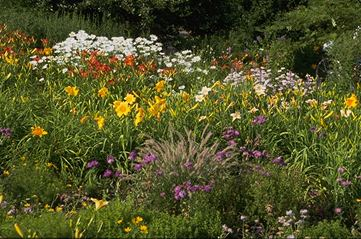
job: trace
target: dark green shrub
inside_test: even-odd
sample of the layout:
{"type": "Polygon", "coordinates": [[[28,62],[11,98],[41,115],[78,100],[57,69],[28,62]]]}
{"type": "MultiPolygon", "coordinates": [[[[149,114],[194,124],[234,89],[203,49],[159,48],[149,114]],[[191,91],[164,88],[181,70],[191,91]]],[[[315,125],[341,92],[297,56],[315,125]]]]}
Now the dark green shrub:
{"type": "Polygon", "coordinates": [[[312,238],[322,238],[320,237],[327,238],[348,238],[352,237],[351,233],[350,232],[339,220],[335,221],[327,221],[325,220],[318,223],[318,224],[314,226],[308,227],[302,230],[300,236],[298,237],[303,238],[307,237],[312,238]]]}
{"type": "Polygon", "coordinates": [[[334,41],[332,45],[327,52],[328,57],[331,59],[330,64],[330,70],[329,79],[342,84],[347,88],[351,87],[355,88],[356,83],[360,83],[361,79],[361,28],[359,27],[352,31],[348,31],[344,33],[334,41]]]}
{"type": "Polygon", "coordinates": [[[4,189],[4,193],[14,199],[19,198],[23,199],[33,197],[31,196],[36,195],[39,201],[46,203],[51,203],[57,196],[57,195],[65,190],[65,183],[58,177],[48,168],[44,165],[40,165],[39,163],[33,162],[32,163],[29,159],[16,164],[10,169],[10,175],[6,177],[0,178],[0,184],[2,184],[4,189]]]}
{"type": "Polygon", "coordinates": [[[70,238],[72,235],[72,230],[70,226],[69,222],[64,213],[48,212],[44,212],[40,214],[25,214],[18,216],[15,218],[9,219],[3,222],[0,227],[0,235],[6,238],[15,238],[19,237],[14,228],[14,224],[17,223],[25,237],[30,237],[35,235],[39,238],[70,238]]]}
{"type": "Polygon", "coordinates": [[[294,10],[286,13],[280,17],[264,30],[267,38],[272,40],[270,45],[271,51],[270,57],[275,65],[280,65],[284,64],[284,60],[283,56],[286,54],[290,56],[287,61],[292,69],[296,69],[300,73],[314,73],[314,69],[310,65],[315,64],[323,57],[322,45],[330,40],[334,40],[344,32],[348,30],[354,30],[361,22],[361,18],[359,13],[361,9],[361,5],[359,1],[353,0],[341,1],[343,0],[309,0],[307,6],[301,6],[294,10]],[[303,66],[306,52],[309,63],[303,66]],[[309,54],[310,50],[315,52],[309,54]],[[293,56],[293,63],[291,60],[293,56]]]}
{"type": "Polygon", "coordinates": [[[246,197],[246,206],[245,211],[247,215],[257,215],[261,217],[268,217],[266,216],[276,217],[284,214],[288,210],[297,211],[305,207],[307,202],[304,201],[305,197],[305,189],[307,185],[305,179],[305,177],[297,168],[293,169],[278,168],[273,166],[259,166],[255,165],[251,167],[252,173],[247,176],[249,184],[246,197]]]}

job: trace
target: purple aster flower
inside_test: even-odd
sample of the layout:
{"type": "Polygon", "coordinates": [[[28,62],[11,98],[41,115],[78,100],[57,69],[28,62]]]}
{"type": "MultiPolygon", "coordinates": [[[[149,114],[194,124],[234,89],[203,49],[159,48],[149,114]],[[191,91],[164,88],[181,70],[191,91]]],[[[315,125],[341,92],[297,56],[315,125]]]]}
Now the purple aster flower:
{"type": "Polygon", "coordinates": [[[185,164],[184,162],[184,167],[188,169],[192,169],[193,167],[193,163],[189,161],[188,160],[185,164]]]}
{"type": "Polygon", "coordinates": [[[99,162],[97,160],[93,160],[89,162],[88,161],[87,168],[90,169],[95,168],[99,166],[99,162]]]}
{"type": "Polygon", "coordinates": [[[130,152],[129,155],[128,159],[132,161],[134,161],[137,157],[138,155],[137,150],[134,150],[130,152]]]}
{"type": "Polygon", "coordinates": [[[353,183],[351,181],[341,178],[337,178],[337,182],[343,187],[344,187],[344,188],[349,186],[353,183]]]}
{"type": "Polygon", "coordinates": [[[334,209],[335,214],[339,215],[340,214],[342,213],[342,209],[337,207],[337,208],[334,209]]]}
{"type": "Polygon", "coordinates": [[[230,140],[226,143],[230,146],[234,146],[237,145],[237,142],[234,140],[230,140]]]}
{"type": "Polygon", "coordinates": [[[280,156],[276,157],[276,158],[272,160],[272,163],[276,164],[283,167],[283,166],[287,166],[287,163],[283,160],[282,156],[280,156]]]}
{"type": "Polygon", "coordinates": [[[202,187],[202,191],[206,192],[210,192],[212,189],[212,185],[205,185],[202,187]]]}
{"type": "Polygon", "coordinates": [[[198,185],[194,185],[190,187],[189,190],[190,192],[194,192],[202,190],[202,186],[198,185]]]}
{"type": "Polygon", "coordinates": [[[341,175],[345,173],[346,169],[345,167],[339,167],[337,170],[337,172],[341,175]]]}
{"type": "Polygon", "coordinates": [[[230,128],[226,129],[223,133],[223,138],[228,141],[233,139],[239,136],[240,135],[239,131],[236,130],[232,128],[230,128]]]}
{"type": "Polygon", "coordinates": [[[106,161],[108,164],[111,164],[115,162],[115,157],[112,155],[108,155],[106,161]]]}
{"type": "Polygon", "coordinates": [[[317,132],[317,127],[314,126],[310,128],[310,132],[314,133],[317,132]]]}
{"type": "Polygon", "coordinates": [[[0,128],[0,133],[1,133],[3,137],[8,138],[10,138],[12,135],[12,130],[9,128],[0,128]]]}
{"type": "Polygon", "coordinates": [[[216,160],[219,161],[220,161],[226,158],[226,152],[224,151],[218,151],[216,154],[216,160]]]}
{"type": "Polygon", "coordinates": [[[186,197],[187,196],[187,192],[183,190],[178,190],[180,191],[175,191],[174,196],[176,200],[180,200],[186,197]]]}
{"type": "Polygon", "coordinates": [[[134,165],[134,169],[137,171],[140,171],[143,167],[143,165],[138,163],[134,165]]]}
{"type": "Polygon", "coordinates": [[[122,173],[118,170],[116,170],[114,174],[115,177],[122,177],[123,176],[122,173]]]}
{"type": "Polygon", "coordinates": [[[154,154],[150,153],[146,154],[143,158],[144,165],[145,164],[149,164],[155,161],[157,158],[154,154]]]}
{"type": "Polygon", "coordinates": [[[267,119],[266,118],[266,117],[262,115],[258,115],[260,116],[257,116],[253,119],[252,124],[255,125],[261,125],[265,123],[267,119]]]}
{"type": "Polygon", "coordinates": [[[156,171],[156,175],[159,176],[163,176],[164,174],[164,173],[161,169],[157,169],[156,171]]]}
{"type": "Polygon", "coordinates": [[[189,180],[183,183],[183,187],[189,191],[192,186],[191,180],[190,182],[189,180]]]}
{"type": "Polygon", "coordinates": [[[263,152],[262,152],[258,150],[254,150],[251,154],[253,157],[258,159],[259,158],[263,157],[264,156],[263,152]]]}
{"type": "Polygon", "coordinates": [[[103,174],[103,177],[110,177],[112,174],[112,170],[108,169],[106,169],[103,174]]]}
{"type": "Polygon", "coordinates": [[[24,213],[28,213],[26,214],[31,213],[33,212],[33,208],[31,207],[27,207],[23,208],[24,213]]]}
{"type": "Polygon", "coordinates": [[[182,185],[177,185],[174,189],[174,197],[176,200],[180,200],[186,197],[187,196],[187,192],[184,190],[182,185]]]}

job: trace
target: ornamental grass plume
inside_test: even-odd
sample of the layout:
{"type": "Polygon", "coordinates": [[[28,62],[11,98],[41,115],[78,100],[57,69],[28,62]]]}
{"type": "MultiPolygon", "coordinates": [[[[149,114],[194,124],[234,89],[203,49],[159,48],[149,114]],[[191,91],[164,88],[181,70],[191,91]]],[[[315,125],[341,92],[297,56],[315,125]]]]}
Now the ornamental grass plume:
{"type": "Polygon", "coordinates": [[[234,168],[238,162],[234,160],[236,153],[236,148],[233,146],[229,146],[223,149],[227,153],[221,161],[217,159],[217,153],[219,150],[219,144],[218,140],[212,137],[212,133],[207,132],[207,126],[199,136],[190,130],[185,130],[185,134],[175,131],[173,127],[169,125],[169,133],[167,139],[158,140],[151,138],[148,138],[138,152],[140,156],[135,159],[134,168],[137,172],[134,176],[138,186],[134,188],[141,197],[148,198],[150,201],[160,203],[160,198],[168,198],[170,205],[199,191],[207,192],[211,190],[214,185],[227,178],[229,174],[227,172],[234,168]],[[207,190],[193,190],[194,187],[207,188],[207,190]]]}

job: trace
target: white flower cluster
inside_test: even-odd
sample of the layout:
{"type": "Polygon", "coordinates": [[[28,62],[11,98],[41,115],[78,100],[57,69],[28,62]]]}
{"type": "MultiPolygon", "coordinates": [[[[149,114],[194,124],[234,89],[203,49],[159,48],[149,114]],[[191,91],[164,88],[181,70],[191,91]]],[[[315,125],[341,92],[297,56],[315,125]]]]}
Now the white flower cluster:
{"type": "MultiPolygon", "coordinates": [[[[81,30],[76,33],[71,32],[65,41],[58,43],[53,46],[54,55],[49,57],[41,58],[41,61],[38,61],[39,56],[33,56],[30,62],[35,70],[38,64],[45,63],[52,61],[61,65],[69,63],[75,66],[79,65],[81,61],[80,52],[84,50],[89,51],[96,51],[106,56],[109,55],[115,55],[119,60],[123,60],[127,56],[131,55],[135,57],[152,57],[157,60],[159,64],[164,65],[164,67],[170,68],[174,67],[181,68],[183,72],[188,73],[194,72],[193,65],[202,59],[198,56],[194,55],[190,50],[186,50],[178,52],[171,56],[168,56],[163,52],[162,43],[158,42],[158,37],[150,34],[149,39],[139,37],[135,38],[113,37],[109,40],[107,37],[97,36],[93,34],[88,34],[83,30],[81,30]]],[[[208,73],[208,71],[204,72],[203,73],[208,73]]]]}
{"type": "Polygon", "coordinates": [[[55,53],[57,62],[60,63],[76,60],[76,63],[79,58],[79,52],[84,50],[91,51],[98,51],[107,55],[111,54],[116,56],[119,60],[124,59],[127,55],[139,56],[137,55],[148,56],[154,54],[159,54],[162,50],[162,43],[157,42],[158,37],[154,35],[150,35],[150,39],[143,38],[139,37],[135,39],[131,38],[117,37],[113,37],[110,39],[106,38],[108,37],[96,36],[93,34],[89,35],[83,30],[81,30],[77,33],[71,32],[66,40],[62,42],[58,43],[53,46],[54,53],[55,53]]]}
{"type": "Polygon", "coordinates": [[[234,85],[238,85],[244,82],[245,78],[243,72],[244,71],[236,72],[238,71],[234,71],[232,72],[226,76],[226,78],[222,81],[226,84],[234,85]]]}
{"type": "Polygon", "coordinates": [[[195,95],[195,101],[198,102],[202,102],[212,89],[208,87],[204,86],[198,93],[199,94],[195,95]]]}
{"type": "Polygon", "coordinates": [[[353,39],[355,40],[359,35],[361,31],[361,26],[358,26],[353,34],[353,39]]]}
{"type": "Polygon", "coordinates": [[[158,59],[160,60],[164,63],[166,67],[182,66],[183,67],[183,71],[187,73],[190,73],[194,71],[192,65],[193,67],[193,64],[198,62],[202,59],[198,56],[196,56],[189,50],[183,50],[185,51],[177,52],[172,56],[164,56],[163,59],[158,59]]]}
{"type": "Polygon", "coordinates": [[[262,67],[258,68],[251,68],[251,74],[247,76],[242,72],[231,72],[223,81],[224,83],[234,85],[238,85],[243,83],[246,81],[246,77],[253,79],[254,89],[257,95],[261,95],[272,94],[279,92],[284,92],[288,90],[300,90],[304,92],[311,92],[316,85],[316,83],[312,77],[308,76],[304,79],[302,79],[297,75],[290,71],[286,71],[286,69],[282,67],[276,74],[272,74],[271,70],[262,67]]]}

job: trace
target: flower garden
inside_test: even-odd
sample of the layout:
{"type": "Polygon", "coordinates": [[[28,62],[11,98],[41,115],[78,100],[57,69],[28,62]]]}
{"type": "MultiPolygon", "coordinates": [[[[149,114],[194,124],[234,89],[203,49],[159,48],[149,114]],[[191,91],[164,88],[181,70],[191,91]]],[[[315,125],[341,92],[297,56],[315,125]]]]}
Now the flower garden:
{"type": "Polygon", "coordinates": [[[361,111],[359,107],[360,89],[358,84],[354,89],[342,90],[333,82],[326,81],[321,84],[312,76],[301,77],[285,68],[271,69],[264,49],[239,52],[227,48],[220,54],[187,50],[165,55],[162,44],[154,34],[147,38],[103,37],[89,34],[84,31],[71,32],[66,40],[52,45],[45,39],[36,39],[19,31],[11,31],[1,24],[0,31],[0,232],[1,237],[42,238],[50,237],[69,238],[103,237],[108,238],[319,238],[361,237],[361,184],[360,143],[361,111]],[[41,40],[41,48],[35,44],[41,40]]]}

